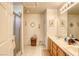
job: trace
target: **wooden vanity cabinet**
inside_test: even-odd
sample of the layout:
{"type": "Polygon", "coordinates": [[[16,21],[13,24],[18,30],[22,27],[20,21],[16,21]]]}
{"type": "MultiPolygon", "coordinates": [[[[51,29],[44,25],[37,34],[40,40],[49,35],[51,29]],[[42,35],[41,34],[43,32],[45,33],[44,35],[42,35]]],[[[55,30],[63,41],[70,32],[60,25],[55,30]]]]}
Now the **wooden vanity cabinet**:
{"type": "Polygon", "coordinates": [[[48,50],[50,53],[50,39],[48,37],[48,50]]]}
{"type": "Polygon", "coordinates": [[[53,53],[52,54],[53,56],[57,56],[57,49],[58,49],[57,45],[53,42],[52,44],[52,48],[53,52],[52,50],[53,53]]]}
{"type": "Polygon", "coordinates": [[[48,50],[51,56],[57,56],[57,46],[49,37],[48,39],[48,50]]]}
{"type": "Polygon", "coordinates": [[[60,48],[58,48],[57,53],[58,56],[66,56],[65,52],[60,48]]]}
{"type": "Polygon", "coordinates": [[[51,56],[52,54],[52,42],[50,38],[48,38],[48,50],[50,54],[51,56]]]}
{"type": "Polygon", "coordinates": [[[67,56],[69,55],[65,53],[58,45],[49,38],[48,39],[48,50],[50,54],[50,56],[67,56]]]}

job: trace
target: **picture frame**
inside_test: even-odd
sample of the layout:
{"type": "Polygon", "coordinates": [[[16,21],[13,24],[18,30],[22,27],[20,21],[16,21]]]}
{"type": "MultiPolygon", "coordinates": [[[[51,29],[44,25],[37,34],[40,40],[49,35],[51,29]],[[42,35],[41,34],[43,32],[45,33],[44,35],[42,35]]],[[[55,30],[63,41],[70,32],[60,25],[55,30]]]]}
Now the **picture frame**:
{"type": "Polygon", "coordinates": [[[49,20],[49,24],[50,28],[52,26],[54,26],[54,20],[52,19],[53,20],[49,20]]]}

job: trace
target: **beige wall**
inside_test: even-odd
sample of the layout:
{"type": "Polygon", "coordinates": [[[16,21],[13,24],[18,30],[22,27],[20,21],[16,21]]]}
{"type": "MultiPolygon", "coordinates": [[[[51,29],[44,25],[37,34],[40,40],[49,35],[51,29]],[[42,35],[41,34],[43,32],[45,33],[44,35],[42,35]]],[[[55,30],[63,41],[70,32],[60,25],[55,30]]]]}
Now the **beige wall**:
{"type": "Polygon", "coordinates": [[[75,36],[75,37],[79,39],[79,14],[69,14],[68,17],[68,35],[71,34],[75,36]],[[71,27],[70,25],[72,22],[73,26],[71,27]]]}
{"type": "Polygon", "coordinates": [[[13,34],[13,8],[12,3],[0,3],[0,55],[13,55],[13,48],[14,48],[12,40],[14,39],[13,34]]]}
{"type": "MultiPolygon", "coordinates": [[[[57,9],[47,9],[46,12],[46,19],[47,33],[47,37],[49,36],[56,37],[60,37],[64,39],[65,36],[67,36],[67,13],[61,14],[60,13],[57,9]],[[51,22],[53,21],[53,24],[51,26],[51,22]],[[60,24],[62,23],[63,20],[64,25],[60,24]]],[[[45,43],[46,41],[46,47],[47,45],[47,38],[46,40],[45,43]]]]}
{"type": "Polygon", "coordinates": [[[24,34],[24,45],[28,45],[29,44],[30,46],[30,40],[32,36],[36,35],[37,37],[37,43],[38,45],[40,41],[42,41],[44,36],[43,35],[43,30],[44,32],[43,28],[44,30],[43,21],[43,15],[41,14],[33,14],[29,13],[31,14],[24,14],[24,21],[25,25],[24,34]],[[31,24],[32,22],[36,25],[33,27],[31,27],[31,24]],[[40,29],[39,27],[40,24],[40,29]]]}
{"type": "Polygon", "coordinates": [[[49,36],[55,37],[57,34],[57,19],[58,21],[57,13],[57,9],[47,9],[45,13],[46,14],[45,17],[46,21],[45,19],[45,27],[46,25],[45,29],[46,31],[45,36],[46,34],[45,43],[46,47],[47,47],[48,37],[49,36]],[[49,23],[53,22],[53,24],[52,25],[49,23]]]}
{"type": "Polygon", "coordinates": [[[47,35],[50,36],[58,37],[65,38],[63,37],[67,36],[67,21],[68,17],[67,16],[67,12],[62,14],[60,14],[59,10],[55,9],[47,9],[47,17],[46,15],[47,19],[47,35]],[[50,25],[50,20],[52,22],[53,20],[53,25],[50,25]],[[62,24],[63,21],[63,26],[62,24]]]}
{"type": "Polygon", "coordinates": [[[57,21],[58,19],[57,14],[57,10],[55,9],[47,9],[47,35],[50,36],[56,36],[57,34],[57,21]],[[50,24],[53,20],[53,24],[51,26],[50,24]]]}

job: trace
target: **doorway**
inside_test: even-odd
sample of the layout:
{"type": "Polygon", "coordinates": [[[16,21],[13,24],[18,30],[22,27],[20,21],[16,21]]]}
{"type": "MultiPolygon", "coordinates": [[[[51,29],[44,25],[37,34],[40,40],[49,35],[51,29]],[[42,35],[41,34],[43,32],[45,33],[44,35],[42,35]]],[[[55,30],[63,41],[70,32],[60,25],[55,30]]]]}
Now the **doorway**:
{"type": "MultiPolygon", "coordinates": [[[[34,56],[34,55],[37,55],[39,56],[42,55],[43,51],[45,49],[45,45],[44,44],[46,43],[44,41],[45,41],[45,27],[44,27],[46,24],[45,23],[46,20],[45,20],[44,16],[45,17],[43,13],[30,13],[28,14],[28,13],[24,14],[24,22],[25,22],[25,25],[24,25],[24,32],[23,33],[24,33],[24,54],[22,54],[27,56],[29,55],[29,56],[34,56]],[[31,46],[31,37],[36,37],[37,39],[36,39],[36,45],[35,46],[31,46]]],[[[34,42],[34,41],[33,41],[34,42]]],[[[33,44],[34,44],[34,43],[33,44]]]]}

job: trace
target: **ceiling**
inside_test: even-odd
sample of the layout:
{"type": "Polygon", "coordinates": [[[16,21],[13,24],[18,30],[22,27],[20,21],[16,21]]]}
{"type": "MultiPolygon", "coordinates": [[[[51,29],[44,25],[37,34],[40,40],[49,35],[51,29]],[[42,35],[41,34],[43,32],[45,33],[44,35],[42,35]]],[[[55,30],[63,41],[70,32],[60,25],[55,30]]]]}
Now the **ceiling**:
{"type": "Polygon", "coordinates": [[[73,7],[68,10],[69,15],[70,14],[79,14],[79,3],[78,3],[73,7]]]}
{"type": "Polygon", "coordinates": [[[65,3],[63,2],[25,2],[24,4],[23,2],[24,9],[24,13],[43,13],[41,12],[45,11],[45,9],[49,8],[54,9],[58,9],[65,3]]]}

